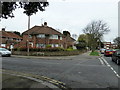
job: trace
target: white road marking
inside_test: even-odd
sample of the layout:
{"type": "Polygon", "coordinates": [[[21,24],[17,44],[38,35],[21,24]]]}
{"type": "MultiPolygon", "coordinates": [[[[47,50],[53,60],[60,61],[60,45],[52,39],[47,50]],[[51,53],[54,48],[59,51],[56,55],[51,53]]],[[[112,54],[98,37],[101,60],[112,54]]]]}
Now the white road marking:
{"type": "Polygon", "coordinates": [[[104,63],[100,57],[99,59],[102,65],[104,65],[104,63]]]}
{"type": "Polygon", "coordinates": [[[119,79],[120,77],[120,76],[109,63],[102,57],[101,58],[106,64],[115,74],[119,79]]]}

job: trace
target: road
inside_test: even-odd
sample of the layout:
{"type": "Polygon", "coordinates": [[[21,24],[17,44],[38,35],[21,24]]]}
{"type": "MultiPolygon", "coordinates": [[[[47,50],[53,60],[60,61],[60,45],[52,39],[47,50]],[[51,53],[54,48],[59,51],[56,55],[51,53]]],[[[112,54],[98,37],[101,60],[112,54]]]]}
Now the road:
{"type": "MultiPolygon", "coordinates": [[[[68,87],[75,88],[118,88],[118,78],[111,68],[105,64],[103,64],[101,63],[102,59],[97,58],[99,57],[87,56],[83,54],[84,55],[79,55],[74,57],[69,60],[56,60],[34,59],[21,58],[13,57],[3,57],[2,62],[2,68],[4,69],[17,71],[26,73],[30,73],[39,75],[43,75],[56,80],[64,82],[68,87]]],[[[115,69],[118,73],[118,66],[112,62],[110,61],[110,57],[102,57],[115,69]]]]}

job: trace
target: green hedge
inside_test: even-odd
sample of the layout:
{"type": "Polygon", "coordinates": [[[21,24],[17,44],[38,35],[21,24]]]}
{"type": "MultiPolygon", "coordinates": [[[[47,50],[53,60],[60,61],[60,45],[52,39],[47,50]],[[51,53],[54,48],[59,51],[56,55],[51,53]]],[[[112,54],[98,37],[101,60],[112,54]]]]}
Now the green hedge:
{"type": "MultiPolygon", "coordinates": [[[[57,48],[59,47],[55,48],[29,48],[29,51],[41,52],[45,52],[49,51],[52,52],[61,51],[65,51],[65,49],[61,48],[57,48]]],[[[12,49],[15,51],[27,51],[27,48],[14,48],[16,49],[12,49]]]]}

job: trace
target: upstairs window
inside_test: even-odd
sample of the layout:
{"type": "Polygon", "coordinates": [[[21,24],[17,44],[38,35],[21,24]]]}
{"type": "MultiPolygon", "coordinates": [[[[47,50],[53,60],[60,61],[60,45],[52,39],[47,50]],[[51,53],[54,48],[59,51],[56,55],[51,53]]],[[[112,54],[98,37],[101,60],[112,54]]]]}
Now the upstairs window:
{"type": "Polygon", "coordinates": [[[51,34],[50,39],[58,39],[58,35],[52,35],[51,34]]]}
{"type": "Polygon", "coordinates": [[[45,38],[45,34],[40,34],[36,36],[38,37],[36,38],[45,38]]]}
{"type": "Polygon", "coordinates": [[[62,37],[60,35],[60,40],[62,40],[62,37]]]}
{"type": "Polygon", "coordinates": [[[29,35],[29,38],[32,38],[32,35],[29,35]]]}

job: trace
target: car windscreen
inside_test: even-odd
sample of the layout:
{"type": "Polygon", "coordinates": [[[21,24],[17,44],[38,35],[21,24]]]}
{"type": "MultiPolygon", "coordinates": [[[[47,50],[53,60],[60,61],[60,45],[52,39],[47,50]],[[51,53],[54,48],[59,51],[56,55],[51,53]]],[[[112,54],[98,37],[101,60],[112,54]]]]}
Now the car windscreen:
{"type": "Polygon", "coordinates": [[[0,51],[9,51],[7,49],[1,48],[0,47],[0,51]]]}
{"type": "Polygon", "coordinates": [[[108,51],[114,51],[112,50],[105,50],[108,51]]]}
{"type": "Polygon", "coordinates": [[[120,55],[120,51],[117,51],[117,54],[120,55]]]}

